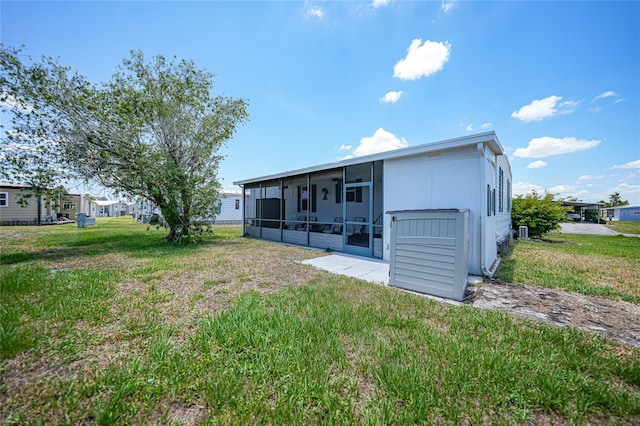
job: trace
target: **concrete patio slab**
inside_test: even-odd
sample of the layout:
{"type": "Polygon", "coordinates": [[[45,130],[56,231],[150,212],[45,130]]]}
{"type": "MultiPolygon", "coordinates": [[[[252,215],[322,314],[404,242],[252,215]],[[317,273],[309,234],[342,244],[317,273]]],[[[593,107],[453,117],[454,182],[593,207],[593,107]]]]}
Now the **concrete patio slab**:
{"type": "MultiPolygon", "coordinates": [[[[357,256],[341,253],[338,253],[327,256],[323,256],[307,260],[300,262],[332,273],[360,279],[377,284],[389,285],[389,262],[383,260],[357,256]]],[[[462,302],[457,301],[411,291],[403,290],[408,292],[442,302],[461,306],[462,302]]],[[[467,290],[471,291],[475,291],[477,285],[483,281],[482,277],[469,275],[468,280],[468,285],[467,290]]]]}
{"type": "Polygon", "coordinates": [[[389,281],[389,263],[382,260],[350,255],[342,253],[338,253],[327,256],[324,256],[306,260],[301,263],[306,264],[334,273],[361,279],[372,282],[388,285],[389,281]]]}

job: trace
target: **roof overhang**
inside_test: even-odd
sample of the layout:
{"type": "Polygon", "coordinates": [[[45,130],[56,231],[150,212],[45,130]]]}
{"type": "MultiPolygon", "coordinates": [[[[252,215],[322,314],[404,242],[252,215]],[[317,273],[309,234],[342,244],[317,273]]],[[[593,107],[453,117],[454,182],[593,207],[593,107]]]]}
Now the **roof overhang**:
{"type": "Polygon", "coordinates": [[[423,154],[435,151],[440,151],[458,148],[483,143],[496,155],[504,155],[504,149],[499,141],[495,132],[491,131],[457,138],[440,141],[389,151],[352,158],[330,163],[298,169],[291,170],[283,172],[234,182],[234,185],[242,185],[292,176],[316,172],[374,161],[400,158],[423,154]]]}

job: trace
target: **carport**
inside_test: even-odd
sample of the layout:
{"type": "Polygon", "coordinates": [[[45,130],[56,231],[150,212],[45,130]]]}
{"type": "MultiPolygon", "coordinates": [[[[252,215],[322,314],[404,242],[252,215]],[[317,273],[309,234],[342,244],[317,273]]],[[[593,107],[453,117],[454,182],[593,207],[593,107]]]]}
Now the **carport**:
{"type": "Polygon", "coordinates": [[[597,203],[589,203],[577,202],[563,201],[562,205],[566,207],[571,207],[573,210],[567,213],[567,217],[577,222],[590,221],[588,211],[594,211],[593,217],[594,215],[598,223],[600,223],[601,211],[601,204],[597,203]]]}

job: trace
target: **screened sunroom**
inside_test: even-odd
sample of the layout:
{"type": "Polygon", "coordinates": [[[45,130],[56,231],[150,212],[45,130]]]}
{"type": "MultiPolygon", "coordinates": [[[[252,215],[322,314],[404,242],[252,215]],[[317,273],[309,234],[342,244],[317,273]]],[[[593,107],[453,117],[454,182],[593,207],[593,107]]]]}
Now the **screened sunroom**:
{"type": "MultiPolygon", "coordinates": [[[[348,159],[332,163],[234,182],[243,188],[245,204],[243,223],[243,234],[255,238],[307,246],[390,260],[392,219],[388,211],[436,209],[467,209],[469,213],[469,272],[478,275],[482,274],[491,275],[498,264],[497,259],[510,237],[511,217],[511,170],[507,156],[494,131],[487,132],[348,159]]],[[[425,230],[416,226],[415,233],[427,235],[425,230]]]]}
{"type": "Polygon", "coordinates": [[[330,169],[314,170],[310,169],[303,173],[291,176],[273,177],[253,182],[241,182],[245,194],[244,235],[274,241],[296,244],[372,257],[382,258],[383,197],[382,160],[348,165],[330,169]]]}

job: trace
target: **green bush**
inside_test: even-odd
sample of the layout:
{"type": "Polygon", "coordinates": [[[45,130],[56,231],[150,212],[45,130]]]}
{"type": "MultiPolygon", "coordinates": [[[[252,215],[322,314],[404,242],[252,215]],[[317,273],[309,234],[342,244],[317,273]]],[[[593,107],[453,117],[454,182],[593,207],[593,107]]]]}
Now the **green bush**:
{"type": "Polygon", "coordinates": [[[514,229],[518,229],[521,226],[527,226],[529,230],[529,236],[533,238],[538,238],[549,232],[559,228],[560,223],[566,220],[565,215],[570,208],[564,207],[560,201],[554,201],[554,195],[545,191],[545,195],[540,195],[534,190],[529,194],[516,196],[513,200],[511,217],[514,229]]]}

